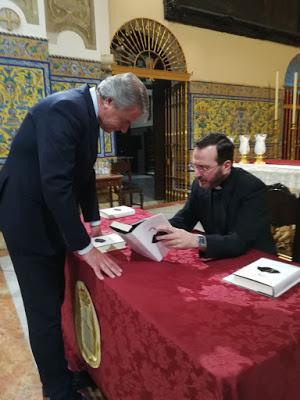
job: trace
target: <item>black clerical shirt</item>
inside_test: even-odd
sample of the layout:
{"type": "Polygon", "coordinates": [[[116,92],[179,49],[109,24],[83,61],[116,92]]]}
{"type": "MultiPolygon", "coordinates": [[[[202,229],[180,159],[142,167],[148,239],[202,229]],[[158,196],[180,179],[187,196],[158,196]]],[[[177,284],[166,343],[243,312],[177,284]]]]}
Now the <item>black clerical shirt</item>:
{"type": "Polygon", "coordinates": [[[190,195],[185,205],[170,221],[173,226],[184,229],[190,232],[199,220],[205,231],[207,242],[207,250],[200,254],[206,257],[220,258],[240,255],[253,248],[275,254],[276,251],[270,229],[269,216],[266,200],[266,187],[264,183],[253,175],[242,169],[232,167],[231,173],[221,185],[220,189],[207,189],[200,187],[198,180],[194,179],[190,195]]]}

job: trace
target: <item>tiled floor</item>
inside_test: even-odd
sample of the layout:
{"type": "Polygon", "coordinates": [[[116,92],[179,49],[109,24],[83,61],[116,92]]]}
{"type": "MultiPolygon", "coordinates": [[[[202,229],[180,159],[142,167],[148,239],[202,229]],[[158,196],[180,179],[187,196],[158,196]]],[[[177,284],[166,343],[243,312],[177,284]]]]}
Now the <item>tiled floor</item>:
{"type": "Polygon", "coordinates": [[[25,313],[22,299],[18,283],[12,264],[10,257],[8,255],[0,257],[0,263],[10,295],[12,296],[13,301],[22,330],[25,338],[28,340],[28,331],[25,313]]]}
{"type": "MultiPolygon", "coordinates": [[[[31,354],[26,336],[18,318],[12,298],[11,293],[6,283],[4,272],[0,269],[0,298],[1,302],[0,331],[0,400],[42,400],[41,387],[37,371],[31,354]]],[[[16,285],[12,285],[13,295],[18,300],[20,296],[17,290],[16,285]]],[[[7,256],[4,263],[7,273],[8,271],[7,256]]],[[[1,258],[0,263],[3,264],[3,258],[1,258]]],[[[14,281],[11,275],[10,280],[14,281]]]]}
{"type": "Polygon", "coordinates": [[[143,189],[144,197],[144,201],[146,202],[153,201],[154,199],[154,176],[152,175],[133,175],[132,180],[133,182],[143,189]]]}
{"type": "MultiPolygon", "coordinates": [[[[10,259],[4,246],[1,242],[2,249],[0,252],[0,298],[1,302],[0,325],[0,400],[42,400],[41,387],[37,371],[29,346],[27,325],[21,296],[17,280],[10,259]]],[[[162,212],[169,218],[183,205],[181,204],[173,204],[166,207],[160,207],[152,208],[151,212],[156,214],[162,212]]],[[[91,392],[87,394],[89,399],[97,400],[102,398],[99,392],[91,392]]]]}

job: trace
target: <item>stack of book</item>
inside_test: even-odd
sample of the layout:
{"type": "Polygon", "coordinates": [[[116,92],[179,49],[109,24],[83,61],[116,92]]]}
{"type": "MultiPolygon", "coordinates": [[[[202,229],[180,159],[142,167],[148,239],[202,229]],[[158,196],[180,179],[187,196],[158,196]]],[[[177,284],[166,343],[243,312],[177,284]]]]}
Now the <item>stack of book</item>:
{"type": "Polygon", "coordinates": [[[133,215],[135,214],[135,209],[131,207],[125,206],[119,206],[117,207],[107,208],[100,210],[100,216],[104,217],[105,218],[111,219],[123,217],[133,215]]]}
{"type": "Polygon", "coordinates": [[[224,278],[225,281],[254,291],[271,297],[278,297],[300,281],[300,268],[291,264],[286,263],[266,258],[260,258],[230,275],[224,278]]]}
{"type": "Polygon", "coordinates": [[[126,247],[126,243],[122,238],[120,235],[114,233],[112,234],[111,234],[95,237],[92,238],[92,242],[95,247],[101,252],[105,252],[122,249],[126,247]]]}

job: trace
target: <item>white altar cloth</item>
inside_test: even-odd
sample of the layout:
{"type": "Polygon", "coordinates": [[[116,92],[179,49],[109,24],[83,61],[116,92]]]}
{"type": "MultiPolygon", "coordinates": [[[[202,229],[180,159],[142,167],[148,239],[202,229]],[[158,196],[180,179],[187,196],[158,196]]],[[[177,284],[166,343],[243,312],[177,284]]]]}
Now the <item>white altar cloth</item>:
{"type": "Polygon", "coordinates": [[[260,179],[267,185],[271,185],[276,183],[280,183],[288,187],[290,191],[298,195],[300,194],[300,166],[276,164],[246,164],[234,163],[234,167],[239,167],[244,169],[256,176],[260,179]]]}

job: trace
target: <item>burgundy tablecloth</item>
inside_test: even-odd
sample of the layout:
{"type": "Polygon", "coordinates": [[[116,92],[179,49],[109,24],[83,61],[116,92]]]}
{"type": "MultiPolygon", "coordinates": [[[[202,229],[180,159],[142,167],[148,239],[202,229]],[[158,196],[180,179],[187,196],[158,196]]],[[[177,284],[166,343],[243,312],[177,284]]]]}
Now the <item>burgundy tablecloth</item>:
{"type": "Polygon", "coordinates": [[[98,315],[101,332],[102,360],[98,369],[88,367],[89,373],[104,392],[109,400],[236,400],[297,400],[300,392],[300,285],[290,290],[278,299],[271,299],[223,282],[222,278],[242,266],[266,254],[252,251],[242,257],[201,263],[193,252],[177,251],[168,256],[167,261],[157,263],[118,252],[117,257],[124,270],[123,278],[98,281],[89,267],[71,255],[66,265],[66,298],[63,309],[63,324],[67,357],[72,370],[87,368],[81,358],[76,343],[73,324],[73,294],[74,282],[78,279],[84,281],[91,295],[98,315]]]}

